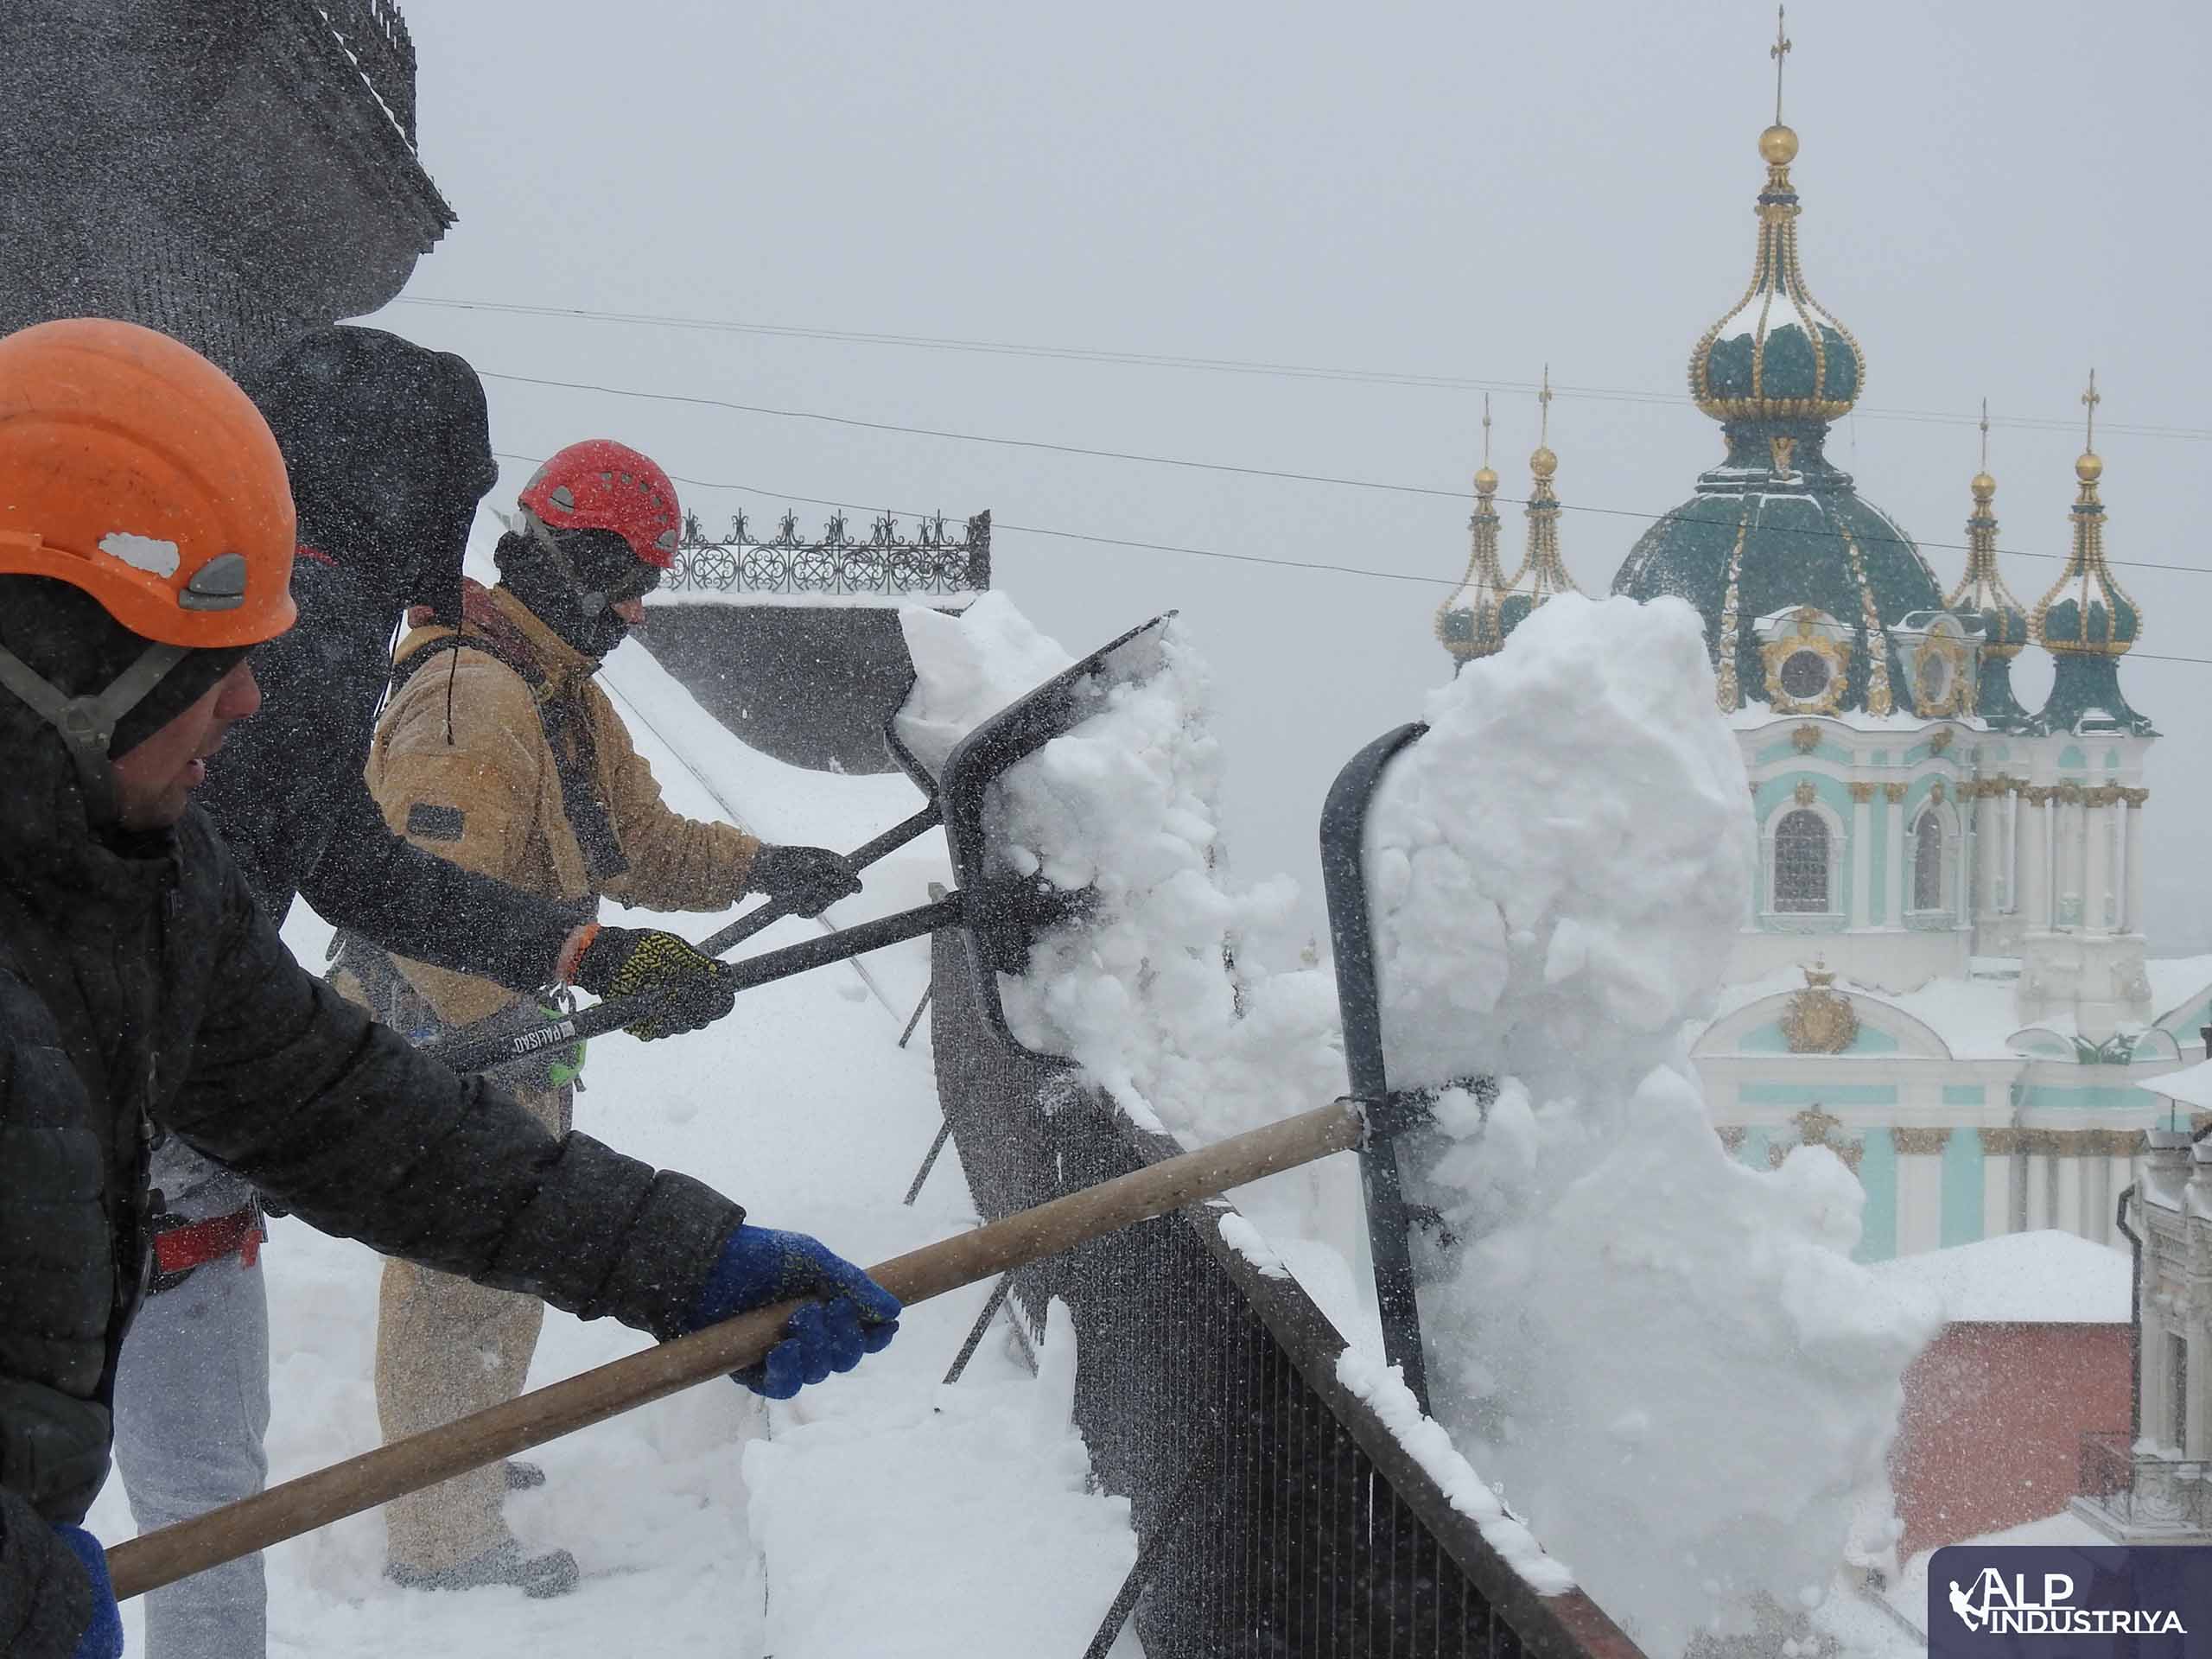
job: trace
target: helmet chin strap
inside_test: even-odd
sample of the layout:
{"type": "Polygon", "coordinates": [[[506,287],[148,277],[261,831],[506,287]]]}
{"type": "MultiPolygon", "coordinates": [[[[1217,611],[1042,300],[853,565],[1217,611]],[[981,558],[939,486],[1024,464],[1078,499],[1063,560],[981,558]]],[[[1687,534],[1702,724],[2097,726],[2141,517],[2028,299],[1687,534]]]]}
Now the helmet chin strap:
{"type": "Polygon", "coordinates": [[[69,697],[6,648],[0,648],[0,683],[58,730],[74,765],[86,799],[88,819],[94,829],[105,829],[120,822],[122,805],[109,753],[116,728],[188,653],[189,647],[155,643],[99,694],[69,697]]]}

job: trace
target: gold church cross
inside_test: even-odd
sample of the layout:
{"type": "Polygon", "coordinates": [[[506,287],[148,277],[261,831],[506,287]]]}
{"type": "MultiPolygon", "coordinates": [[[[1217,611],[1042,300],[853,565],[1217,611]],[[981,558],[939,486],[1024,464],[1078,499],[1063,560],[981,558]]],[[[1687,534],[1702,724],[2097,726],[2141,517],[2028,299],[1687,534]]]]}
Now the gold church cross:
{"type": "Polygon", "coordinates": [[[1490,394],[1484,393],[1484,411],[1482,421],[1484,433],[1482,466],[1487,469],[1491,461],[1491,419],[1490,394]]]}
{"type": "Polygon", "coordinates": [[[1540,447],[1548,447],[1548,406],[1554,396],[1548,383],[1548,363],[1544,365],[1541,388],[1539,394],[1540,411],[1540,447]]]}
{"type": "Polygon", "coordinates": [[[1775,125],[1783,125],[1783,92],[1784,58],[1792,48],[1792,43],[1786,35],[1784,8],[1778,4],[1777,43],[1770,48],[1770,57],[1775,60],[1777,70],[1777,97],[1775,125]]]}
{"type": "Polygon", "coordinates": [[[2094,366],[2090,372],[2088,387],[2080,400],[2088,410],[2085,449],[2094,453],[2094,409],[2102,400],[2096,390],[2094,366]]]}
{"type": "Polygon", "coordinates": [[[1986,396],[1981,401],[1981,416],[1980,423],[1981,455],[1980,470],[1986,474],[1987,471],[1987,442],[1990,425],[1987,412],[1987,401],[1986,396]]]}

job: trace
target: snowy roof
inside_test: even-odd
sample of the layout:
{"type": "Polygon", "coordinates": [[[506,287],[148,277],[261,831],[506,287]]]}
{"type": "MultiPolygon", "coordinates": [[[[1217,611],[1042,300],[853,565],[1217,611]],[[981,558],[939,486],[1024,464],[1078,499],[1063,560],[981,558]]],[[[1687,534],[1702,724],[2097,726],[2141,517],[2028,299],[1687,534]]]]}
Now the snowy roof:
{"type": "Polygon", "coordinates": [[[2133,1263],[2129,1255],[2064,1231],[2044,1230],[2002,1236],[1972,1243],[1900,1257],[1873,1266],[1878,1276],[1925,1287],[1939,1295],[1948,1323],[2126,1324],[2131,1317],[2133,1263]]]}
{"type": "Polygon", "coordinates": [[[2147,1093],[2202,1109],[2212,1109],[2212,1060],[2207,1060],[2135,1085],[2147,1093]]]}

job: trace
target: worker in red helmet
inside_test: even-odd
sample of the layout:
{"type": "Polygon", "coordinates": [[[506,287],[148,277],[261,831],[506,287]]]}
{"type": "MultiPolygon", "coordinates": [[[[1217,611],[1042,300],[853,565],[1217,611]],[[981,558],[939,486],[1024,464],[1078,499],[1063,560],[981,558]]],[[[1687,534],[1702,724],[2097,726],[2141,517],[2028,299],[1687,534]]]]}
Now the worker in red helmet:
{"type": "MultiPolygon", "coordinates": [[[[810,917],[861,887],[850,861],[827,849],[766,845],[737,828],[674,813],[594,676],[603,658],[644,619],[643,601],[674,562],[681,518],[675,489],[662,469],[634,448],[598,438],[568,447],[544,463],[520,493],[518,527],[499,541],[497,586],[465,585],[460,622],[429,617],[397,646],[392,696],[378,723],[366,775],[390,824],[426,851],[574,909],[580,925],[563,976],[588,981],[599,941],[594,919],[602,897],[658,911],[726,909],[747,893],[762,893],[810,917]]],[[[512,1399],[524,1379],[543,1319],[540,1302],[396,1261],[383,1278],[376,1374],[378,1414],[389,1440],[512,1399]]],[[[388,1505],[389,1575],[401,1585],[440,1588],[509,1582],[542,1597],[575,1582],[577,1563],[565,1549],[525,1557],[502,1518],[507,1478],[495,1465],[388,1505]]],[[[339,985],[417,1039],[529,1015],[529,1001],[494,981],[392,956],[353,940],[341,955],[339,985]]],[[[569,1052],[522,1091],[527,1107],[556,1134],[568,1130],[578,1052],[569,1052]]],[[[623,974],[651,969],[626,945],[609,994],[624,995],[623,974]]]]}

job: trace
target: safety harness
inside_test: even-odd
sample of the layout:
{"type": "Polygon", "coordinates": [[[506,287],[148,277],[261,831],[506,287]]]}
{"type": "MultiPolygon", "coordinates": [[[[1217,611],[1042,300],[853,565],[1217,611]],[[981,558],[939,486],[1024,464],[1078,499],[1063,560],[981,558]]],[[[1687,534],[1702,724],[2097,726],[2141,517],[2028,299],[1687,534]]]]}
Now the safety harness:
{"type": "Polygon", "coordinates": [[[620,848],[607,803],[600,796],[596,744],[588,715],[578,698],[564,693],[537,661],[526,638],[479,588],[465,595],[462,628],[424,644],[394,663],[391,695],[394,696],[438,654],[477,649],[509,668],[529,689],[560,782],[564,815],[577,840],[594,891],[630,868],[620,848]]]}

